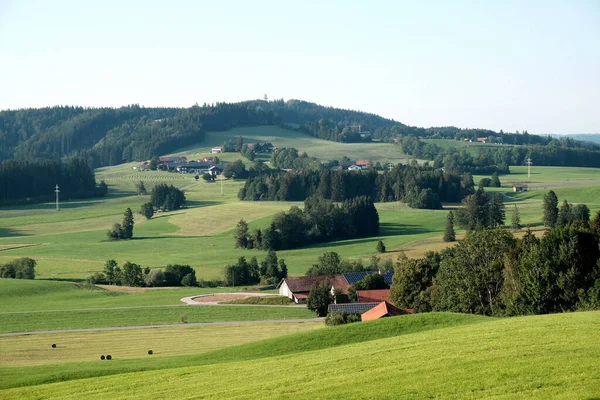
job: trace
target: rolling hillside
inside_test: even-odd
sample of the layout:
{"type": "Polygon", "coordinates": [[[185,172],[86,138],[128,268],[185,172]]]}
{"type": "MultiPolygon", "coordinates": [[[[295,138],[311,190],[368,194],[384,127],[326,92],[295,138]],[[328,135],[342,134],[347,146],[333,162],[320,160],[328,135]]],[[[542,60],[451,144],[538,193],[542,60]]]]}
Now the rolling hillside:
{"type": "MultiPolygon", "coordinates": [[[[188,147],[173,153],[173,155],[180,155],[195,158],[201,158],[210,154],[213,146],[222,145],[225,141],[234,140],[241,135],[246,143],[253,143],[267,141],[278,147],[292,147],[322,160],[340,160],[344,155],[353,160],[363,159],[382,162],[407,163],[412,157],[406,155],[402,152],[400,147],[392,144],[376,142],[372,143],[349,143],[333,142],[316,138],[301,132],[276,126],[258,126],[254,127],[242,127],[220,132],[210,132],[206,134],[205,140],[201,145],[188,147]]],[[[237,160],[240,156],[235,153],[226,153],[219,157],[227,160],[232,157],[237,160]]]]}
{"type": "Polygon", "coordinates": [[[596,365],[600,352],[600,343],[595,336],[600,326],[600,312],[583,312],[579,313],[495,319],[447,314],[426,314],[405,316],[333,328],[328,328],[225,349],[196,358],[195,366],[190,358],[181,358],[179,364],[165,360],[165,369],[136,372],[133,364],[116,359],[99,370],[76,373],[68,364],[55,370],[54,379],[68,381],[28,386],[28,382],[55,381],[39,367],[17,368],[13,372],[24,374],[18,387],[1,391],[3,397],[50,398],[156,398],[168,396],[175,398],[367,398],[575,398],[590,398],[598,394],[600,375],[596,365]],[[323,347],[320,337],[333,338],[336,343],[326,341],[323,347]],[[98,376],[118,372],[133,372],[110,376],[98,376]],[[60,379],[62,367],[65,375],[60,379]]]}

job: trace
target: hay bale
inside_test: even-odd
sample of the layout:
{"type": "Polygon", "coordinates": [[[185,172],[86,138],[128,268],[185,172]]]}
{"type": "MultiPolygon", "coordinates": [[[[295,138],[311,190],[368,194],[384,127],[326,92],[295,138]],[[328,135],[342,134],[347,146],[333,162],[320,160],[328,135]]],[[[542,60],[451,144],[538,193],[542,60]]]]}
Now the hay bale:
{"type": "Polygon", "coordinates": [[[105,360],[105,356],[103,355],[101,355],[100,358],[101,360],[105,360]]]}
{"type": "Polygon", "coordinates": [[[112,358],[112,356],[111,355],[107,355],[106,358],[107,360],[111,360],[112,358]]]}
{"type": "Polygon", "coordinates": [[[152,350],[148,350],[148,355],[152,355],[153,353],[153,351],[152,350]]]}
{"type": "Polygon", "coordinates": [[[56,344],[52,344],[51,346],[52,348],[56,348],[57,347],[56,344]]]}

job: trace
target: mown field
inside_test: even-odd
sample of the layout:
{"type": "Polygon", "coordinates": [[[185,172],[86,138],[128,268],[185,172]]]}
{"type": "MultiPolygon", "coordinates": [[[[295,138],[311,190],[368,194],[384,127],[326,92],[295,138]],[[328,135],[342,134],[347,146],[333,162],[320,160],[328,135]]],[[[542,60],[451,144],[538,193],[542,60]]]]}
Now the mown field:
{"type": "Polygon", "coordinates": [[[114,360],[110,362],[67,363],[39,366],[3,368],[0,380],[3,398],[163,398],[167,396],[177,398],[440,398],[595,398],[600,386],[600,371],[596,367],[600,349],[597,333],[600,326],[600,312],[573,313],[500,319],[442,313],[412,315],[332,328],[324,328],[191,356],[146,358],[142,360],[114,360]]]}

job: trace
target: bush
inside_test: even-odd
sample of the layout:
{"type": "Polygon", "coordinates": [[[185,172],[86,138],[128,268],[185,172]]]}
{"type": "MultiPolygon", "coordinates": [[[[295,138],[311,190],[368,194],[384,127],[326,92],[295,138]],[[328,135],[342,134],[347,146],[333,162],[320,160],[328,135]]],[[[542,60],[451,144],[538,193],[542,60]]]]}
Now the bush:
{"type": "Polygon", "coordinates": [[[156,287],[163,286],[165,282],[165,275],[161,269],[160,268],[156,268],[151,270],[150,271],[146,276],[145,274],[144,281],[145,285],[149,287],[156,287]]]}
{"type": "Polygon", "coordinates": [[[21,279],[35,279],[35,274],[36,261],[30,258],[24,257],[12,261],[0,266],[0,277],[4,278],[21,279]]]}
{"type": "Polygon", "coordinates": [[[357,322],[361,322],[362,320],[360,314],[349,314],[344,311],[335,311],[328,314],[325,320],[326,326],[335,326],[340,325],[357,322]]]}
{"type": "Polygon", "coordinates": [[[376,251],[379,253],[384,253],[386,252],[386,248],[382,240],[380,240],[377,242],[376,251]]]}
{"type": "Polygon", "coordinates": [[[491,183],[491,179],[489,178],[483,178],[479,181],[479,185],[477,185],[481,188],[490,187],[491,183]]]}
{"type": "Polygon", "coordinates": [[[329,326],[333,326],[346,324],[346,320],[347,314],[344,312],[336,311],[328,314],[325,320],[326,325],[329,326]]]}
{"type": "Polygon", "coordinates": [[[195,272],[191,273],[189,273],[184,276],[181,281],[181,285],[187,287],[196,286],[198,285],[196,279],[195,272]]]}
{"type": "Polygon", "coordinates": [[[108,282],[105,275],[104,274],[100,272],[96,272],[87,279],[88,284],[108,284],[108,282]]]}

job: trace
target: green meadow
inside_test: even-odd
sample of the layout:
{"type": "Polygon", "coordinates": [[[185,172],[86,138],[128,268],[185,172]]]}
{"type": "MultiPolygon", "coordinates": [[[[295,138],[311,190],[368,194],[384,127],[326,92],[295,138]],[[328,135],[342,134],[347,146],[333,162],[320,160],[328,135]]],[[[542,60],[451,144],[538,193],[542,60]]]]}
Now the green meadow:
{"type": "MultiPolygon", "coordinates": [[[[0,262],[26,256],[38,260],[38,279],[83,280],[95,272],[101,271],[106,260],[114,257],[120,264],[129,261],[151,267],[160,267],[170,263],[189,264],[196,269],[198,277],[204,279],[220,278],[224,265],[235,262],[241,256],[263,258],[265,253],[257,250],[235,249],[232,236],[235,225],[242,218],[249,222],[250,228],[266,227],[275,213],[302,203],[280,202],[240,202],[236,196],[244,182],[231,180],[210,183],[195,180],[192,175],[153,171],[139,172],[133,163],[99,169],[96,176],[109,184],[109,194],[106,198],[62,202],[60,211],[55,211],[52,203],[0,209],[0,262]],[[133,240],[113,242],[106,241],[106,231],[116,222],[120,222],[125,208],[129,207],[136,212],[149,196],[135,196],[135,184],[142,178],[148,187],[155,183],[164,182],[183,188],[188,199],[188,208],[158,215],[148,220],[137,214],[133,240]]],[[[376,254],[375,247],[378,239],[382,238],[390,254],[382,256],[393,259],[401,251],[417,256],[427,250],[443,247],[442,236],[447,210],[414,210],[401,203],[377,203],[381,226],[380,237],[347,240],[278,252],[278,256],[285,259],[291,275],[302,275],[324,251],[336,251],[344,258],[365,259],[376,254]]],[[[600,169],[589,168],[532,167],[531,177],[527,177],[527,167],[513,166],[510,174],[501,176],[502,188],[489,188],[488,191],[505,193],[508,223],[512,206],[516,205],[520,211],[522,224],[534,227],[542,225],[542,197],[550,188],[556,191],[560,201],[566,199],[573,203],[586,203],[593,212],[600,208],[600,169]],[[512,192],[513,183],[528,183],[529,192],[517,194],[512,192]]],[[[275,132],[268,134],[260,128],[243,128],[260,132],[265,136],[253,136],[258,140],[271,140],[280,128],[267,127],[275,132]]],[[[236,137],[240,132],[230,131],[231,137],[236,137]]],[[[364,144],[364,146],[379,145],[393,146],[386,144],[364,144]]],[[[474,176],[476,184],[483,176],[474,176]]],[[[285,130],[289,135],[298,133],[285,130]]]]}
{"type": "Polygon", "coordinates": [[[137,360],[114,360],[110,362],[66,363],[44,366],[16,367],[2,371],[2,396],[6,398],[165,398],[278,398],[541,398],[595,398],[600,386],[600,371],[597,367],[600,349],[597,333],[600,328],[600,312],[573,313],[498,319],[450,314],[417,314],[295,334],[193,356],[155,358],[144,363],[137,360]],[[318,339],[330,338],[324,343],[318,339]]]}

